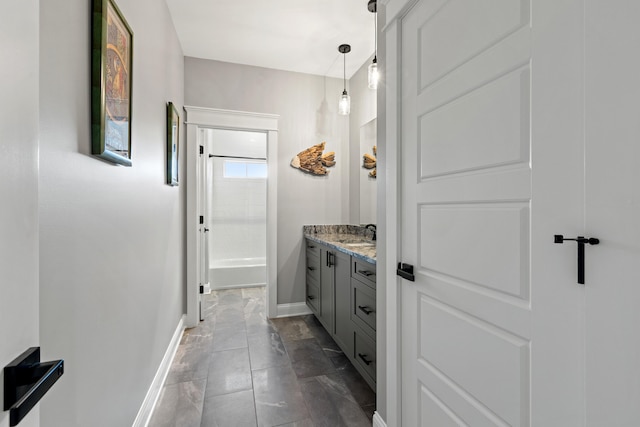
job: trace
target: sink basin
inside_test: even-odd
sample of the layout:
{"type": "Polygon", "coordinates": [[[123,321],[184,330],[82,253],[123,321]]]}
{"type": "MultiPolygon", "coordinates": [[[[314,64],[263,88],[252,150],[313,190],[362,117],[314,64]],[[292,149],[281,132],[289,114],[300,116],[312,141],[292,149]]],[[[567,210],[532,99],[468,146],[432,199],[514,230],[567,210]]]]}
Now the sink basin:
{"type": "Polygon", "coordinates": [[[375,247],[376,245],[375,243],[363,242],[359,243],[344,243],[345,246],[352,247],[375,247]]]}

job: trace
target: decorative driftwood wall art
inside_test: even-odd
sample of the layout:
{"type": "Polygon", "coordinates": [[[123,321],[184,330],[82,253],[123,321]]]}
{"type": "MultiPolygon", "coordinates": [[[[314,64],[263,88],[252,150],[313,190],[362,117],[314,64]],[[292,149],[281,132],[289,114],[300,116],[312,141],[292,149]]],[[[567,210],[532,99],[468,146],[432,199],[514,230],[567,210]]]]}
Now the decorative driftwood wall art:
{"type": "Polygon", "coordinates": [[[377,148],[374,144],[373,149],[373,155],[366,153],[363,156],[363,167],[367,169],[373,169],[369,172],[369,176],[376,179],[377,173],[377,148]]]}
{"type": "Polygon", "coordinates": [[[292,167],[302,170],[302,171],[316,175],[326,175],[329,171],[325,168],[334,166],[336,164],[335,159],[335,152],[328,152],[324,154],[323,153],[325,146],[325,142],[313,146],[299,153],[292,159],[291,164],[292,167]]]}

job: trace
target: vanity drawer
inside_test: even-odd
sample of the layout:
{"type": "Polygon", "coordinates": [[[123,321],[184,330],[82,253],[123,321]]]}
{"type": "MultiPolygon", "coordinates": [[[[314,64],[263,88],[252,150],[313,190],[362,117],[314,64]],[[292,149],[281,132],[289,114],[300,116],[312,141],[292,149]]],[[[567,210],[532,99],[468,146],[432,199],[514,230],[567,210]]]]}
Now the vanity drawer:
{"type": "Polygon", "coordinates": [[[320,261],[319,257],[312,254],[308,252],[306,258],[306,267],[307,281],[311,279],[319,283],[320,277],[320,261]]]}
{"type": "Polygon", "coordinates": [[[376,299],[375,290],[361,283],[357,280],[351,280],[351,294],[352,298],[351,315],[351,320],[359,326],[373,338],[375,338],[376,324],[376,299]]]}
{"type": "Polygon", "coordinates": [[[319,314],[320,310],[320,292],[318,287],[307,281],[306,288],[306,303],[309,307],[314,313],[319,314]]]}
{"type": "Polygon", "coordinates": [[[352,265],[352,269],[351,276],[374,288],[375,290],[376,284],[376,266],[372,264],[353,258],[352,265]]]}
{"type": "Polygon", "coordinates": [[[319,248],[319,244],[315,242],[305,239],[306,248],[307,254],[313,254],[319,257],[320,250],[319,248]]]}
{"type": "Polygon", "coordinates": [[[361,369],[375,382],[376,378],[376,347],[375,342],[368,337],[362,334],[356,329],[354,333],[355,348],[354,349],[354,359],[361,369]]]}

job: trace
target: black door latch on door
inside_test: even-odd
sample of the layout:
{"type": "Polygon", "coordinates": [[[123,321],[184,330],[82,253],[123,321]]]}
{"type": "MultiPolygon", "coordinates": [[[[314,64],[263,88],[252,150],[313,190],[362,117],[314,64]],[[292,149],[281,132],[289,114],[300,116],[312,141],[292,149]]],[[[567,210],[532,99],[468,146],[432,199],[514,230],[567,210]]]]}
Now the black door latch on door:
{"type": "Polygon", "coordinates": [[[561,244],[565,241],[576,241],[578,246],[577,263],[577,272],[578,278],[577,283],[581,284],[585,284],[585,244],[598,245],[600,242],[598,238],[586,238],[582,236],[578,236],[577,238],[566,238],[562,235],[554,235],[554,243],[561,244]]]}
{"type": "Polygon", "coordinates": [[[397,275],[407,280],[414,282],[415,280],[414,269],[413,265],[403,263],[399,262],[401,263],[398,263],[397,275]]]}

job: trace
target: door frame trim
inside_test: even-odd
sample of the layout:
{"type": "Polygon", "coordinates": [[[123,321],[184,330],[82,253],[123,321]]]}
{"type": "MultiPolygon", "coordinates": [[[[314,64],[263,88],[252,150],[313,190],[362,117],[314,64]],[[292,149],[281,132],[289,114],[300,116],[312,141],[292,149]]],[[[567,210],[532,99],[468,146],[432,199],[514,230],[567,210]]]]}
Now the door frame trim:
{"type": "Polygon", "coordinates": [[[402,353],[401,292],[402,280],[396,274],[396,264],[401,258],[401,171],[401,141],[402,95],[401,91],[402,61],[401,53],[402,43],[402,20],[420,0],[380,0],[378,7],[378,16],[382,18],[382,28],[380,28],[378,57],[384,78],[383,91],[378,90],[378,140],[378,161],[384,173],[378,174],[378,252],[377,263],[379,272],[378,277],[382,277],[384,285],[377,288],[377,301],[385,303],[384,309],[378,308],[379,312],[384,311],[384,327],[377,329],[377,355],[384,355],[384,363],[378,365],[378,397],[384,401],[376,415],[386,421],[386,425],[402,426],[402,353]]]}
{"type": "Polygon", "coordinates": [[[260,131],[267,133],[267,163],[268,167],[267,190],[267,246],[266,250],[267,278],[266,293],[267,317],[277,317],[277,173],[278,169],[277,158],[278,136],[278,115],[191,106],[184,106],[187,135],[186,154],[187,158],[186,167],[186,213],[187,257],[186,266],[187,272],[186,295],[186,327],[195,327],[199,321],[198,316],[199,288],[198,278],[199,258],[198,237],[198,201],[197,187],[198,135],[201,128],[260,131]]]}

